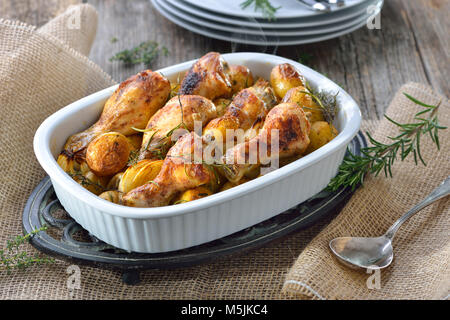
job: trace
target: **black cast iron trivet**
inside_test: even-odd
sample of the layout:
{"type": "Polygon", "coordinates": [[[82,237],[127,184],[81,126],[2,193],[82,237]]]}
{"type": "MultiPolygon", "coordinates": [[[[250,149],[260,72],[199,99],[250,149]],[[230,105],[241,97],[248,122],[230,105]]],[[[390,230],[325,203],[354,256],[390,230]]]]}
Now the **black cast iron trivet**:
{"type": "MultiPolygon", "coordinates": [[[[45,177],[32,192],[28,200],[23,213],[23,222],[24,232],[28,233],[45,225],[49,226],[46,231],[42,231],[32,237],[30,241],[32,245],[42,252],[79,264],[87,264],[98,267],[111,268],[123,271],[122,280],[127,284],[137,284],[139,280],[139,271],[147,269],[163,269],[185,267],[207,262],[224,256],[257,248],[262,246],[273,240],[309,226],[326,216],[340,209],[346,202],[353,192],[348,188],[344,188],[332,193],[324,191],[293,208],[268,220],[223,238],[201,245],[181,250],[163,253],[135,253],[122,250],[105,243],[87,232],[66,213],[57,199],[49,177],[45,177]]],[[[360,154],[360,149],[366,146],[366,141],[361,132],[350,142],[349,149],[355,154],[360,154]]]]}

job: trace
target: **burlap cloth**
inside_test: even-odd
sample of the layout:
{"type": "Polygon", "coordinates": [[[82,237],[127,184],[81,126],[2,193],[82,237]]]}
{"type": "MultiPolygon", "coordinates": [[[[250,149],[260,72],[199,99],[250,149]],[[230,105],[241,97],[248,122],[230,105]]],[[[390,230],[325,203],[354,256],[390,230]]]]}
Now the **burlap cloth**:
{"type": "MultiPolygon", "coordinates": [[[[50,265],[34,266],[24,271],[15,271],[10,274],[0,270],[0,299],[272,299],[321,297],[327,298],[442,298],[448,294],[449,282],[448,200],[437,203],[422,212],[402,227],[394,243],[396,255],[393,265],[381,273],[381,289],[368,291],[365,284],[368,274],[359,274],[340,266],[330,257],[327,247],[328,240],[335,236],[348,235],[379,235],[402,213],[419,200],[449,174],[449,129],[441,134],[442,152],[437,153],[427,140],[422,141],[429,167],[417,167],[408,162],[396,165],[394,180],[369,179],[364,188],[358,191],[344,211],[316,238],[308,244],[336,215],[333,215],[310,228],[270,244],[248,254],[225,258],[200,266],[174,270],[150,270],[141,273],[141,284],[134,286],[122,284],[120,272],[81,266],[81,286],[70,295],[67,284],[69,263],[59,260],[50,265]]],[[[22,23],[0,20],[0,130],[0,248],[10,238],[21,233],[21,214],[29,194],[45,174],[34,157],[32,142],[35,130],[47,116],[73,101],[112,84],[111,78],[86,58],[95,35],[97,14],[90,5],[79,5],[71,8],[38,30],[22,23]],[[78,14],[81,23],[77,25],[78,14]]],[[[411,115],[413,106],[398,94],[387,113],[402,121],[411,115]]],[[[431,103],[436,102],[436,96],[427,89],[415,84],[409,84],[400,90],[431,103]]],[[[440,118],[444,125],[449,125],[448,100],[442,108],[440,118]]],[[[392,129],[383,121],[379,131],[383,136],[392,129]]],[[[376,122],[365,122],[367,128],[376,128],[376,122]]],[[[28,253],[37,253],[33,247],[26,245],[28,253]]]]}

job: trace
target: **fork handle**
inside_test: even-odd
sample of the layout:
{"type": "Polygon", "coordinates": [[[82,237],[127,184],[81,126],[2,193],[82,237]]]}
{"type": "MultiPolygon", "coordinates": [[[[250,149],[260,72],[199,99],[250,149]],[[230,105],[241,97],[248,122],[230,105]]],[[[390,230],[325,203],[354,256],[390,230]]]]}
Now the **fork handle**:
{"type": "Polygon", "coordinates": [[[440,199],[449,195],[450,193],[450,175],[435,189],[423,200],[412,208],[395,222],[387,231],[384,236],[392,240],[395,234],[403,223],[412,216],[419,211],[427,206],[440,199]]]}

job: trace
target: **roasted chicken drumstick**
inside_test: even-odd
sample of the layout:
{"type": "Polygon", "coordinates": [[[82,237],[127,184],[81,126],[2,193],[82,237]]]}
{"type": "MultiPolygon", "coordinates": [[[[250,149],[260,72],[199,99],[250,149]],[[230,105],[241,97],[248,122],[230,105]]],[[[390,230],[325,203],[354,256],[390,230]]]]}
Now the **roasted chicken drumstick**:
{"type": "Polygon", "coordinates": [[[110,98],[106,102],[102,113],[98,121],[85,131],[72,135],[67,141],[64,147],[63,153],[70,156],[85,149],[92,140],[99,135],[106,132],[117,132],[127,136],[137,132],[131,127],[143,129],[147,124],[151,116],[164,105],[170,93],[170,82],[159,73],[147,70],[137,74],[122,82],[110,98]]]}
{"type": "Polygon", "coordinates": [[[146,184],[132,190],[123,196],[122,201],[124,205],[136,207],[155,207],[168,205],[172,199],[177,193],[209,183],[214,177],[214,172],[202,163],[202,147],[203,145],[202,138],[193,131],[182,136],[169,151],[165,159],[160,172],[154,180],[146,184]],[[194,163],[195,158],[200,159],[200,163],[194,163]]]}
{"type": "Polygon", "coordinates": [[[199,59],[189,70],[182,81],[179,94],[184,95],[199,95],[212,100],[218,97],[226,96],[230,96],[232,89],[232,85],[227,74],[228,66],[219,53],[215,52],[210,52],[199,59]]]}
{"type": "Polygon", "coordinates": [[[216,117],[216,107],[209,99],[196,95],[183,95],[181,96],[176,96],[169,100],[164,107],[159,110],[150,120],[147,125],[143,138],[139,159],[164,159],[168,150],[173,144],[176,137],[172,137],[175,128],[184,129],[188,131],[194,130],[194,122],[197,121],[201,125],[200,129],[212,119],[216,117]]]}
{"type": "Polygon", "coordinates": [[[222,170],[229,181],[236,183],[240,180],[248,169],[255,165],[267,164],[274,159],[279,159],[296,155],[303,153],[308,146],[309,142],[309,138],[310,124],[303,110],[295,103],[283,103],[276,106],[270,111],[265,120],[264,125],[259,134],[248,141],[237,145],[227,151],[222,161],[227,165],[227,170],[222,170]],[[272,138],[278,139],[278,149],[273,154],[272,138]],[[261,148],[265,148],[264,152],[261,152],[261,148]]]}

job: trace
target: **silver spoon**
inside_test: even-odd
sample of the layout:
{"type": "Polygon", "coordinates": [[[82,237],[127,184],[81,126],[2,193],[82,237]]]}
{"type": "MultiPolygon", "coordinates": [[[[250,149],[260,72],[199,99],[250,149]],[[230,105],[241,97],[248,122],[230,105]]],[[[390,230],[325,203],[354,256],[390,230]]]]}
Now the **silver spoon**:
{"type": "Polygon", "coordinates": [[[393,259],[393,254],[392,241],[395,234],[403,223],[417,212],[434,202],[450,194],[450,175],[440,186],[435,189],[423,200],[412,208],[394,223],[383,236],[370,238],[360,237],[342,237],[331,240],[329,244],[331,250],[342,263],[352,268],[377,269],[381,269],[390,265],[393,259]]]}

